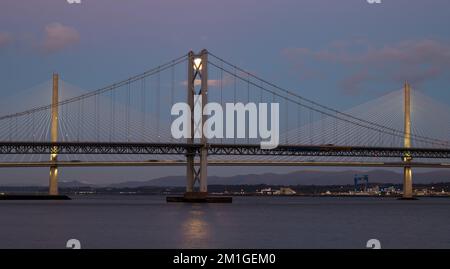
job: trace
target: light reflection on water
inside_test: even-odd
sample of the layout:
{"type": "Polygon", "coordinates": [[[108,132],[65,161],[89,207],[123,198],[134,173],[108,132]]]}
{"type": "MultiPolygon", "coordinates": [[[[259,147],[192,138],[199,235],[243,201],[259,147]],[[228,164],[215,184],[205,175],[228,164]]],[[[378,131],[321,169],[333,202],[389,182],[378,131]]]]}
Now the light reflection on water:
{"type": "Polygon", "coordinates": [[[206,240],[210,237],[210,230],[209,223],[204,220],[205,216],[205,212],[200,205],[193,205],[192,208],[188,212],[188,216],[184,220],[181,227],[182,231],[182,243],[181,247],[184,248],[196,247],[197,244],[206,240]]]}
{"type": "Polygon", "coordinates": [[[450,248],[450,199],[443,199],[422,198],[417,201],[401,201],[391,198],[273,197],[234,197],[233,204],[194,204],[166,203],[164,196],[88,196],[78,197],[71,201],[0,201],[0,248],[64,248],[68,239],[74,238],[80,240],[82,248],[365,248],[367,240],[374,238],[380,240],[383,248],[450,248]]]}

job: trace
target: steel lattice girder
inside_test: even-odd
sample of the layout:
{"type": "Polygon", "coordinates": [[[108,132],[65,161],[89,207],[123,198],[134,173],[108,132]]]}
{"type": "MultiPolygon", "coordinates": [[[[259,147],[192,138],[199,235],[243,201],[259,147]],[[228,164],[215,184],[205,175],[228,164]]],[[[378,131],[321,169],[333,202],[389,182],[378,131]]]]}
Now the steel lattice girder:
{"type": "MultiPolygon", "coordinates": [[[[272,156],[300,156],[323,157],[365,157],[388,158],[401,158],[405,156],[410,156],[413,158],[435,158],[446,159],[450,158],[450,149],[430,148],[409,148],[346,146],[319,146],[297,145],[281,145],[274,149],[261,149],[260,145],[236,144],[208,144],[208,155],[239,155],[272,156]]],[[[189,153],[198,155],[201,147],[201,144],[173,143],[128,143],[84,142],[60,142],[56,143],[44,142],[0,142],[0,154],[49,154],[53,153],[62,154],[140,154],[185,155],[189,153]]]]}

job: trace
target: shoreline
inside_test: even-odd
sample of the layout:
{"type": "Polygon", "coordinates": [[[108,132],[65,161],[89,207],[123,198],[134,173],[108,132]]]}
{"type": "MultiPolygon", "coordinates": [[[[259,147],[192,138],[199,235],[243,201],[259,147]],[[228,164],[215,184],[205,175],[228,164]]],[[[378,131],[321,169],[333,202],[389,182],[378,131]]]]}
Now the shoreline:
{"type": "MultiPolygon", "coordinates": [[[[237,194],[215,193],[211,193],[212,196],[221,197],[269,197],[274,198],[289,197],[293,198],[298,197],[325,198],[366,198],[390,198],[397,199],[403,197],[400,195],[367,195],[361,194],[357,195],[339,194],[328,194],[324,195],[318,194],[306,194],[284,195],[273,195],[251,194],[237,194]]],[[[113,196],[159,196],[166,197],[180,195],[184,195],[181,193],[169,193],[165,194],[149,193],[64,193],[63,196],[74,197],[85,197],[92,196],[90,197],[113,196]]],[[[19,197],[23,196],[32,197],[38,197],[47,196],[42,193],[30,194],[19,194],[15,193],[11,194],[0,195],[0,200],[9,200],[7,199],[2,199],[2,197],[15,196],[19,197]]],[[[415,198],[450,198],[450,195],[416,195],[415,198]]],[[[41,200],[39,199],[29,199],[32,200],[41,200]]]]}

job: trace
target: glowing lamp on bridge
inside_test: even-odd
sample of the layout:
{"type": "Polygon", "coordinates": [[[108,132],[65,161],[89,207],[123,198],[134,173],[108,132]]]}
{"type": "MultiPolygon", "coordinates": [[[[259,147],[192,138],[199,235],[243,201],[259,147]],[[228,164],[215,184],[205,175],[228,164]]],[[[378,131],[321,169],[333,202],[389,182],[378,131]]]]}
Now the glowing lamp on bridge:
{"type": "Polygon", "coordinates": [[[193,65],[194,63],[193,68],[196,70],[201,71],[202,69],[202,59],[200,58],[195,58],[193,61],[193,65]]]}

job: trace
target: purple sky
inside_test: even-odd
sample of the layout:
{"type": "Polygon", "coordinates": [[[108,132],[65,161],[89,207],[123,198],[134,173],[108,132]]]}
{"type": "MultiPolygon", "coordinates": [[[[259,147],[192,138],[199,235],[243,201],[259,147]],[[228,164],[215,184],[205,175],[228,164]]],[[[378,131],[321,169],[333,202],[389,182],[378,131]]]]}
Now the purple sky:
{"type": "Polygon", "coordinates": [[[8,95],[46,80],[51,72],[56,70],[68,81],[87,89],[95,88],[144,70],[193,49],[207,48],[217,54],[284,86],[296,89],[304,95],[329,105],[345,108],[369,99],[375,95],[401,87],[402,82],[407,79],[418,88],[437,96],[449,96],[443,93],[448,82],[450,61],[450,41],[448,26],[450,22],[450,2],[443,0],[386,0],[379,4],[369,4],[364,0],[329,1],[323,0],[289,1],[232,0],[228,1],[186,0],[153,1],[85,0],[80,4],[69,4],[63,0],[26,1],[22,0],[5,0],[0,3],[0,69],[3,86],[0,93],[8,95]]]}
{"type": "Polygon", "coordinates": [[[143,71],[187,52],[204,48],[265,78],[309,98],[339,109],[346,109],[392,90],[399,89],[404,80],[409,80],[415,88],[446,103],[450,103],[450,29],[450,0],[382,0],[382,4],[368,4],[366,0],[294,0],[290,1],[234,0],[221,1],[201,0],[169,0],[159,1],[129,0],[82,0],[82,4],[69,4],[64,0],[1,0],[0,8],[0,96],[6,98],[49,79],[52,71],[58,71],[65,80],[86,89],[94,89],[143,71]]]}

